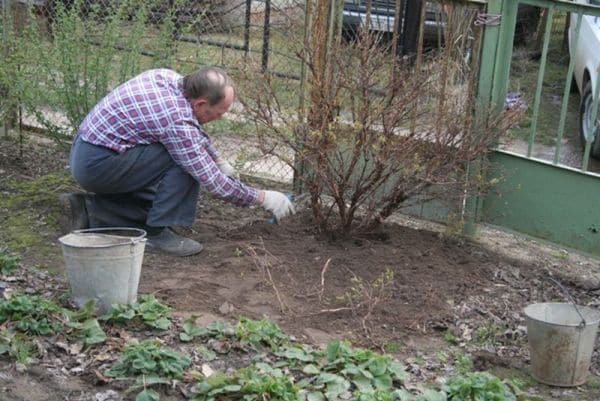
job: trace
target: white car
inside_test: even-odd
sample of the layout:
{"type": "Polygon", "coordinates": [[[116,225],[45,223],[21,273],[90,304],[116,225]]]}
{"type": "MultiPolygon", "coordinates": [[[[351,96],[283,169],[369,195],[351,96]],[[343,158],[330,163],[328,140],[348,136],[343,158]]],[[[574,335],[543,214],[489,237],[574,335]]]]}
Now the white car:
{"type": "MultiPolygon", "coordinates": [[[[579,40],[575,49],[575,38],[574,34],[577,22],[577,14],[571,14],[571,18],[569,30],[569,46],[570,56],[575,59],[574,70],[574,77],[581,96],[580,113],[580,138],[584,147],[587,141],[592,140],[591,151],[591,157],[600,158],[600,111],[597,115],[596,122],[592,122],[592,114],[593,96],[598,83],[598,76],[600,72],[600,16],[584,15],[581,23],[579,40]]],[[[600,0],[575,0],[580,3],[600,6],[600,0]]]]}

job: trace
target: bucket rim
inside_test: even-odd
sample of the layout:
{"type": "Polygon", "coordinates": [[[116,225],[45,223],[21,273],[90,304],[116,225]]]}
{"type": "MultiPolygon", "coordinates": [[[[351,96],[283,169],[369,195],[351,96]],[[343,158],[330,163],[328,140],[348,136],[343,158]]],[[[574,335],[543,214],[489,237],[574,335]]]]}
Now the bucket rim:
{"type": "MultiPolygon", "coordinates": [[[[568,305],[573,306],[574,304],[567,302],[540,302],[536,303],[530,304],[523,308],[523,312],[526,318],[534,321],[542,323],[556,326],[571,327],[578,327],[581,323],[555,323],[551,322],[531,316],[531,315],[527,310],[533,307],[541,305],[546,305],[550,306],[555,305],[568,305]]],[[[593,318],[586,316],[585,322],[585,326],[598,325],[600,322],[600,311],[588,306],[577,305],[578,308],[594,312],[593,318]]]]}
{"type": "Polygon", "coordinates": [[[112,231],[127,231],[135,233],[136,235],[128,237],[123,235],[123,238],[129,240],[118,244],[98,244],[91,247],[96,248],[108,248],[123,245],[134,245],[141,242],[145,242],[147,234],[145,230],[137,228],[127,227],[102,227],[100,228],[94,228],[75,230],[59,238],[59,240],[63,246],[78,248],[78,247],[67,243],[62,239],[72,234],[95,234],[93,233],[101,234],[112,231]]]}

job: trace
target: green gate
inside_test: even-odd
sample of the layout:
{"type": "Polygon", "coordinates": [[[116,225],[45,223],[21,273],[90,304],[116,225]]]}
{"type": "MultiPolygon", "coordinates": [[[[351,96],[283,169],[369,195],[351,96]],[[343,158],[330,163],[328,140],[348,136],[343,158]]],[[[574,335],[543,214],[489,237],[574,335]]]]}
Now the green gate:
{"type": "MultiPolygon", "coordinates": [[[[575,49],[579,41],[589,41],[590,37],[581,37],[588,23],[600,23],[600,7],[588,4],[590,0],[576,0],[583,3],[545,0],[489,0],[487,6],[486,21],[496,21],[498,24],[486,24],[481,59],[479,90],[480,100],[498,107],[506,107],[509,94],[524,95],[527,109],[527,126],[520,129],[527,135],[508,146],[502,145],[489,156],[490,166],[486,171],[489,178],[496,178],[499,183],[484,197],[467,201],[474,220],[493,224],[600,256],[600,170],[590,155],[593,148],[591,137],[582,149],[577,143],[579,126],[568,122],[579,108],[579,98],[573,77],[575,70],[575,57],[569,57],[566,49],[567,39],[575,49]],[[515,58],[513,40],[517,23],[518,8],[521,3],[539,7],[540,13],[539,38],[532,38],[534,51],[522,58],[515,58]],[[512,79],[511,70],[522,68],[533,60],[539,60],[530,91],[527,95],[518,90],[527,87],[527,82],[519,83],[512,79]],[[552,28],[557,23],[563,27],[559,34],[570,31],[570,36],[563,35],[561,42],[563,57],[552,48],[558,33],[552,28]],[[559,80],[563,85],[558,94],[548,96],[548,91],[555,91],[559,80]],[[563,75],[557,79],[556,61],[562,65],[563,75]],[[548,139],[548,131],[552,131],[552,137],[548,139]]],[[[584,79],[594,83],[599,82],[600,64],[584,72],[584,79]]],[[[594,84],[591,120],[597,122],[599,84],[594,84]]]]}

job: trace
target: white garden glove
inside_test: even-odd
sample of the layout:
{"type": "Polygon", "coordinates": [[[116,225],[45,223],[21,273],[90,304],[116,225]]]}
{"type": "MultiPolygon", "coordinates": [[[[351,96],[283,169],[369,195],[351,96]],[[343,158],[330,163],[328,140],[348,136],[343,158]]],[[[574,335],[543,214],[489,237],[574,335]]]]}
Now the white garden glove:
{"type": "Polygon", "coordinates": [[[289,198],[285,194],[276,191],[264,190],[264,199],[262,205],[266,210],[272,213],[276,221],[279,222],[279,220],[291,214],[295,214],[295,210],[293,205],[289,198]]]}
{"type": "Polygon", "coordinates": [[[230,177],[239,178],[239,175],[235,168],[229,163],[226,160],[222,159],[217,159],[216,163],[220,170],[226,175],[230,177]]]}

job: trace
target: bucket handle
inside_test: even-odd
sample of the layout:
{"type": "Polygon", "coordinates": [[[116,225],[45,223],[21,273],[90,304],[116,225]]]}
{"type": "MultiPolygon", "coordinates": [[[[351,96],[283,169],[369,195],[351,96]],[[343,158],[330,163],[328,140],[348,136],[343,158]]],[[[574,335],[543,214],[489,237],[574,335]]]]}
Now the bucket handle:
{"type": "Polygon", "coordinates": [[[568,291],[560,282],[555,279],[551,277],[548,277],[548,280],[552,283],[559,287],[563,293],[573,306],[581,319],[581,321],[578,326],[579,329],[583,329],[586,325],[586,321],[576,304],[574,300],[568,291]]]}

